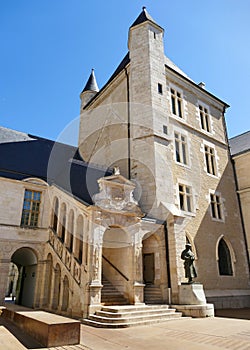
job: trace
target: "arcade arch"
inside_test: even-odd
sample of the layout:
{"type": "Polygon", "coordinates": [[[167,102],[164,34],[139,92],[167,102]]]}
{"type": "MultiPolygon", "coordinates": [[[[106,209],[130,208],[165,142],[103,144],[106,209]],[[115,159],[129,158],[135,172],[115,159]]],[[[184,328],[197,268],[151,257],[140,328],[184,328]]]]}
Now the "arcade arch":
{"type": "Polygon", "coordinates": [[[112,226],[107,229],[104,233],[103,237],[102,256],[102,275],[107,279],[126,297],[128,293],[128,282],[132,277],[133,253],[131,241],[129,236],[126,231],[119,227],[112,226]]]}
{"type": "Polygon", "coordinates": [[[18,272],[18,276],[16,285],[16,289],[12,291],[16,296],[16,304],[22,305],[27,307],[31,307],[33,306],[35,291],[36,282],[37,264],[37,256],[35,252],[31,248],[27,247],[23,247],[18,249],[12,254],[11,261],[17,268],[18,272]]]}

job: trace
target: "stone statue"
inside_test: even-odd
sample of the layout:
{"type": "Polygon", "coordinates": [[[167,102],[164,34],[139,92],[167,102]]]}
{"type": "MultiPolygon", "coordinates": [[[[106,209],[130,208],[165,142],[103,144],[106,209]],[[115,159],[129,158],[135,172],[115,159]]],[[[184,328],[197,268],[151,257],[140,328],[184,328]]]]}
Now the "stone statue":
{"type": "Polygon", "coordinates": [[[186,247],[185,250],[182,251],[181,255],[181,259],[184,260],[185,277],[188,278],[188,283],[193,283],[193,278],[197,277],[197,274],[194,266],[193,263],[195,259],[195,257],[191,249],[191,244],[187,243],[185,247],[186,247]]]}
{"type": "Polygon", "coordinates": [[[120,175],[120,168],[118,166],[114,166],[113,171],[113,175],[120,175]]]}

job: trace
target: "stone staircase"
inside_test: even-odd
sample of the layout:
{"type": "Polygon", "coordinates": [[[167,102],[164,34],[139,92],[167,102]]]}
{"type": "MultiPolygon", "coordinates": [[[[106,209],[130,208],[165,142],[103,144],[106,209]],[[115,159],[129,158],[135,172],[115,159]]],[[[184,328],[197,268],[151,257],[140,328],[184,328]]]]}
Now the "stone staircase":
{"type": "Polygon", "coordinates": [[[109,280],[107,280],[105,276],[102,276],[102,283],[103,285],[101,299],[101,303],[104,305],[124,305],[128,304],[128,300],[121,294],[109,280]]]}
{"type": "Polygon", "coordinates": [[[146,304],[164,304],[163,300],[162,299],[162,295],[161,290],[159,286],[151,285],[146,285],[144,289],[144,300],[146,304]]]}
{"type": "Polygon", "coordinates": [[[88,325],[101,328],[122,328],[140,325],[146,325],[163,322],[170,320],[177,319],[181,319],[182,313],[178,312],[167,305],[124,305],[122,306],[103,306],[100,311],[96,311],[94,315],[89,315],[88,319],[84,319],[82,322],[88,325]]]}

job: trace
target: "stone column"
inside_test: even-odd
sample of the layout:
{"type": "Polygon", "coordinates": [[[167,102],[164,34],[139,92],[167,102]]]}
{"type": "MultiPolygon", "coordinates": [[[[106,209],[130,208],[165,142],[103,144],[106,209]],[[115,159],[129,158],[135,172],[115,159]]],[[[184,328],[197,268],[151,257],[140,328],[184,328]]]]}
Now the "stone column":
{"type": "Polygon", "coordinates": [[[186,231],[182,230],[183,218],[179,218],[174,216],[170,214],[167,221],[168,234],[169,256],[170,271],[171,285],[171,302],[178,304],[179,302],[179,285],[181,284],[182,272],[183,268],[182,267],[182,263],[180,258],[182,250],[185,245],[185,232],[186,231]]]}
{"type": "Polygon", "coordinates": [[[54,300],[54,294],[55,278],[55,268],[53,265],[52,268],[51,282],[50,291],[48,305],[48,307],[51,311],[52,309],[52,308],[54,300]]]}
{"type": "Polygon", "coordinates": [[[60,289],[59,300],[58,307],[58,311],[61,311],[62,309],[63,301],[64,287],[64,283],[63,276],[61,273],[60,280],[60,289]]]}
{"type": "Polygon", "coordinates": [[[142,233],[139,226],[135,224],[134,230],[135,228],[134,237],[134,247],[133,254],[134,252],[133,263],[133,267],[134,269],[133,274],[134,278],[133,285],[133,303],[136,304],[144,304],[144,289],[145,285],[143,282],[143,269],[142,246],[143,248],[142,241],[142,233]]]}
{"type": "Polygon", "coordinates": [[[38,308],[43,306],[43,293],[45,286],[45,281],[46,265],[47,261],[45,260],[41,260],[37,262],[36,279],[36,285],[35,289],[33,306],[34,308],[38,308]]]}
{"type": "Polygon", "coordinates": [[[90,297],[89,314],[93,313],[101,307],[101,290],[103,286],[101,278],[102,276],[102,246],[103,236],[105,228],[96,224],[93,230],[93,235],[91,241],[91,247],[90,252],[92,257],[91,266],[91,272],[89,289],[90,297]]]}
{"type": "Polygon", "coordinates": [[[3,305],[5,300],[5,296],[7,285],[8,280],[9,270],[10,259],[1,259],[0,262],[0,305],[3,305]]]}

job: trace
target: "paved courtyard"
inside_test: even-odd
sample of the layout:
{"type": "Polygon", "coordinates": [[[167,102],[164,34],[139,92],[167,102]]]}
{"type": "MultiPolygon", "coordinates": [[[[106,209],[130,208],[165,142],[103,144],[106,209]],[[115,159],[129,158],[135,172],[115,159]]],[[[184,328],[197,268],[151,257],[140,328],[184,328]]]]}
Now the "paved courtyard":
{"type": "MultiPolygon", "coordinates": [[[[223,317],[219,317],[200,319],[189,319],[173,320],[149,326],[140,326],[131,328],[119,329],[108,329],[94,328],[85,325],[81,325],[81,342],[79,345],[50,348],[52,350],[79,350],[83,349],[100,350],[127,350],[131,349],[136,350],[161,350],[170,349],[201,350],[211,349],[250,350],[250,309],[245,309],[241,310],[226,310],[219,312],[223,317]]],[[[10,340],[8,348],[4,348],[0,341],[0,350],[16,350],[14,342],[18,339],[25,349],[44,349],[30,337],[21,333],[18,329],[0,318],[0,332],[7,328],[13,335],[13,348],[10,340]]]]}

